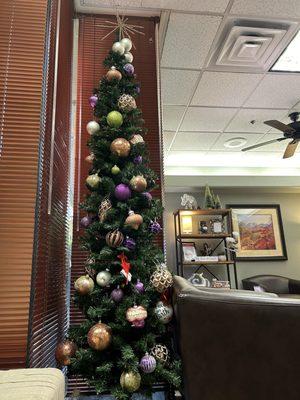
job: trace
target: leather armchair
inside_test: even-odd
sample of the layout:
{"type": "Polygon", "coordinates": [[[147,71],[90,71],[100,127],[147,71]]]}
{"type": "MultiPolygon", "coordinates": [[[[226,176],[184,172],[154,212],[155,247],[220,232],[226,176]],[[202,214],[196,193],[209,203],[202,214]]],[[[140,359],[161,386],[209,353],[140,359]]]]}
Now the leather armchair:
{"type": "Polygon", "coordinates": [[[242,280],[243,288],[247,290],[254,290],[254,287],[257,286],[261,287],[265,292],[271,292],[276,294],[280,297],[284,297],[299,298],[300,300],[300,281],[298,280],[290,279],[286,277],[274,275],[258,275],[253,277],[247,278],[242,280]]]}
{"type": "Polygon", "coordinates": [[[191,400],[300,400],[300,366],[298,354],[300,354],[300,300],[280,298],[273,294],[244,291],[239,291],[212,289],[208,290],[193,287],[188,281],[180,277],[175,277],[174,294],[174,305],[177,324],[177,337],[183,364],[185,399],[191,400]]]}

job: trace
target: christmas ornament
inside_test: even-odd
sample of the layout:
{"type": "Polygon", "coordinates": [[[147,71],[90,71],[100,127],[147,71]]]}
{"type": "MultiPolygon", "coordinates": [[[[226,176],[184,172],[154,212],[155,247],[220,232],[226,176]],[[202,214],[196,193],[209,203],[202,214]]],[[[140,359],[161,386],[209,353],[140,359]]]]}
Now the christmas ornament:
{"type": "Polygon", "coordinates": [[[89,102],[90,105],[93,109],[96,105],[98,100],[98,98],[95,94],[91,96],[90,95],[89,102]]]}
{"type": "Polygon", "coordinates": [[[139,143],[145,143],[143,138],[142,135],[138,134],[135,134],[131,136],[130,140],[129,140],[131,144],[135,145],[139,143]]]}
{"type": "Polygon", "coordinates": [[[118,230],[113,230],[115,231],[108,232],[106,235],[106,242],[108,246],[115,248],[119,247],[123,242],[124,241],[124,237],[122,233],[118,230]]]}
{"type": "Polygon", "coordinates": [[[101,271],[97,274],[96,279],[97,284],[102,287],[104,287],[108,286],[111,279],[111,273],[107,270],[103,271],[101,271]]]}
{"type": "Polygon", "coordinates": [[[122,269],[120,273],[126,278],[126,283],[127,285],[129,280],[130,282],[132,277],[130,271],[131,266],[126,255],[123,253],[122,253],[117,256],[120,260],[121,261],[121,265],[122,269]]]}
{"type": "Polygon", "coordinates": [[[89,216],[87,216],[83,217],[80,221],[80,225],[82,228],[86,228],[91,224],[92,220],[93,219],[89,216]]]}
{"type": "Polygon", "coordinates": [[[147,185],[147,183],[146,179],[142,176],[138,175],[131,178],[130,183],[131,188],[135,191],[141,193],[139,192],[143,192],[146,189],[147,185]]]}
{"type": "Polygon", "coordinates": [[[154,311],[158,319],[161,323],[166,324],[170,322],[172,318],[173,314],[173,309],[171,305],[163,303],[162,301],[157,302],[155,309],[154,310],[154,311]]]}
{"type": "Polygon", "coordinates": [[[169,360],[169,352],[168,348],[164,345],[160,344],[157,344],[151,349],[150,354],[155,357],[156,360],[161,363],[164,364],[169,360]]]}
{"type": "Polygon", "coordinates": [[[162,229],[160,225],[157,221],[151,221],[149,225],[149,229],[151,233],[156,234],[158,234],[162,229]]]}
{"type": "Polygon", "coordinates": [[[146,353],[144,357],[140,360],[140,364],[139,365],[142,371],[147,374],[154,372],[154,371],[156,367],[156,360],[153,356],[146,353]]]}
{"type": "Polygon", "coordinates": [[[89,175],[86,179],[86,183],[90,188],[94,189],[98,187],[101,181],[101,178],[97,175],[99,174],[91,174],[93,175],[89,175]]]}
{"type": "Polygon", "coordinates": [[[120,384],[123,389],[126,390],[131,393],[137,391],[140,387],[141,381],[141,377],[139,373],[137,372],[133,372],[129,371],[131,372],[123,372],[121,375],[120,380],[120,384]]]}
{"type": "Polygon", "coordinates": [[[121,302],[124,296],[124,294],[123,290],[119,288],[119,286],[111,292],[111,296],[110,296],[112,300],[116,303],[117,303],[121,302]]]}
{"type": "Polygon", "coordinates": [[[138,278],[136,285],[135,283],[135,288],[138,293],[142,294],[144,291],[144,285],[138,278]]]}
{"type": "Polygon", "coordinates": [[[128,75],[133,76],[134,74],[134,68],[132,64],[128,63],[126,63],[123,67],[124,70],[128,75]]]}
{"type": "Polygon", "coordinates": [[[134,163],[138,165],[142,163],[143,159],[141,155],[137,155],[139,156],[136,156],[133,160],[134,163]]]}
{"type": "Polygon", "coordinates": [[[104,40],[104,39],[112,34],[117,31],[119,36],[119,40],[120,42],[122,38],[126,37],[130,38],[131,33],[132,34],[138,34],[145,35],[145,33],[141,31],[140,30],[140,29],[144,29],[144,27],[137,25],[127,23],[128,19],[128,17],[122,16],[120,16],[118,10],[116,10],[116,22],[107,20],[100,24],[96,24],[96,26],[98,26],[102,28],[108,28],[112,29],[100,40],[104,40]]]}
{"type": "Polygon", "coordinates": [[[129,225],[131,228],[136,230],[140,228],[139,227],[143,222],[143,217],[139,214],[135,214],[134,211],[129,211],[129,216],[127,217],[125,221],[125,225],[129,225]]]}
{"type": "Polygon", "coordinates": [[[123,118],[121,113],[117,111],[112,111],[107,115],[106,119],[109,126],[113,128],[119,128],[123,123],[123,118]]]}
{"type": "Polygon", "coordinates": [[[116,69],[116,67],[112,66],[108,72],[107,71],[106,77],[108,81],[116,80],[120,80],[122,79],[122,75],[121,72],[116,69]]]}
{"type": "Polygon", "coordinates": [[[132,41],[128,38],[124,37],[126,38],[123,38],[120,42],[123,46],[126,52],[129,52],[131,50],[132,46],[132,41]]]}
{"type": "Polygon", "coordinates": [[[98,133],[96,132],[100,131],[100,125],[95,121],[91,121],[87,123],[86,128],[88,133],[92,135],[93,134],[98,133]]]}
{"type": "Polygon", "coordinates": [[[116,165],[114,165],[111,169],[111,173],[114,175],[116,175],[120,173],[120,168],[116,165]]]}
{"type": "Polygon", "coordinates": [[[128,249],[132,251],[135,250],[136,244],[135,240],[127,236],[123,243],[124,246],[128,248],[128,249]]]}
{"type": "Polygon", "coordinates": [[[150,280],[152,287],[160,293],[162,293],[166,290],[173,285],[173,277],[172,275],[166,267],[162,266],[159,266],[156,271],[151,275],[150,280]]]}
{"type": "Polygon", "coordinates": [[[151,202],[152,198],[152,197],[151,193],[147,192],[145,192],[141,194],[145,197],[146,197],[149,202],[151,202]]]}
{"type": "Polygon", "coordinates": [[[116,138],[116,139],[112,141],[110,148],[111,152],[116,155],[120,157],[126,157],[129,155],[130,149],[131,148],[130,144],[126,139],[122,138],[116,138]]]}
{"type": "Polygon", "coordinates": [[[79,295],[86,295],[91,293],[94,289],[94,282],[92,278],[91,279],[89,275],[85,275],[78,277],[74,284],[74,287],[76,291],[77,291],[79,295]]]}
{"type": "Polygon", "coordinates": [[[57,362],[62,366],[66,366],[71,364],[71,358],[74,357],[77,350],[77,347],[75,343],[69,340],[65,340],[65,341],[58,343],[57,348],[56,346],[55,357],[57,362]]]}
{"type": "Polygon", "coordinates": [[[131,52],[125,52],[124,56],[126,63],[132,63],[133,61],[133,56],[131,52]]]}
{"type": "Polygon", "coordinates": [[[140,94],[141,89],[139,84],[137,84],[135,90],[136,88],[136,93],[139,94],[140,94]]]}
{"type": "Polygon", "coordinates": [[[106,217],[107,213],[112,207],[111,201],[107,198],[107,197],[103,199],[100,205],[98,213],[99,219],[100,222],[104,222],[104,221],[106,217]]]}
{"type": "Polygon", "coordinates": [[[127,321],[131,323],[133,327],[140,328],[144,327],[145,323],[145,319],[147,318],[147,313],[146,309],[142,306],[136,306],[129,308],[126,312],[126,317],[127,321]]]}
{"type": "Polygon", "coordinates": [[[94,154],[92,153],[88,155],[85,159],[86,162],[90,164],[92,164],[95,158],[94,154]]]}
{"type": "Polygon", "coordinates": [[[115,53],[122,55],[125,53],[125,49],[121,42],[115,42],[112,46],[112,51],[115,53]]]}
{"type": "Polygon", "coordinates": [[[136,108],[136,102],[134,98],[130,95],[126,94],[124,94],[118,98],[118,106],[120,110],[124,111],[129,112],[136,108]]]}
{"type": "Polygon", "coordinates": [[[124,201],[128,200],[131,196],[131,191],[129,187],[127,185],[123,184],[120,184],[115,187],[115,193],[114,191],[115,197],[119,200],[124,201]]]}
{"type": "Polygon", "coordinates": [[[99,322],[90,329],[87,336],[87,339],[89,346],[95,350],[101,351],[106,349],[110,344],[112,340],[112,332],[111,328],[107,325],[103,323],[99,322]]]}

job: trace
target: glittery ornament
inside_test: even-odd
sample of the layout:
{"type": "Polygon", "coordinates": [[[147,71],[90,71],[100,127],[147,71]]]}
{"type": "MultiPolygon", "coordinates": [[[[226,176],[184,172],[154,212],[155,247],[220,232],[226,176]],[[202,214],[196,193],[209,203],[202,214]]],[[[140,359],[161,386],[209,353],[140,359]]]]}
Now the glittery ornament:
{"type": "Polygon", "coordinates": [[[135,283],[135,288],[138,293],[142,294],[144,291],[144,285],[138,278],[136,285],[135,283]]]}
{"type": "Polygon", "coordinates": [[[118,247],[123,243],[124,239],[123,233],[118,230],[113,230],[115,231],[108,232],[105,237],[107,245],[113,248],[117,248],[118,247]]]}
{"type": "Polygon", "coordinates": [[[162,293],[173,285],[173,277],[169,270],[162,264],[162,266],[159,266],[155,272],[151,275],[150,280],[152,287],[160,293],[162,293]]]}
{"type": "Polygon", "coordinates": [[[117,303],[121,302],[124,296],[124,294],[123,290],[118,287],[119,288],[114,289],[111,293],[111,296],[110,296],[112,300],[116,303],[117,303]]]}
{"type": "Polygon", "coordinates": [[[107,287],[109,285],[111,278],[111,273],[107,270],[103,271],[102,271],[97,274],[96,279],[97,284],[102,287],[107,287]]]}
{"type": "Polygon", "coordinates": [[[112,338],[112,332],[111,328],[107,325],[103,323],[97,323],[90,329],[87,336],[87,340],[90,347],[95,350],[101,351],[106,349],[111,344],[112,338]]]}
{"type": "Polygon", "coordinates": [[[134,191],[139,192],[139,193],[144,191],[145,190],[147,186],[147,182],[145,178],[143,176],[139,175],[132,177],[130,181],[130,186],[134,191]]]}
{"type": "Polygon", "coordinates": [[[170,322],[172,318],[173,314],[173,309],[171,305],[163,303],[164,302],[161,301],[157,302],[154,312],[161,323],[166,324],[170,322]]]}
{"type": "Polygon", "coordinates": [[[124,57],[126,62],[128,63],[132,63],[133,59],[133,56],[131,52],[125,52],[124,57]]]}
{"type": "Polygon", "coordinates": [[[132,228],[136,230],[140,227],[139,226],[143,223],[143,217],[139,214],[135,214],[134,211],[129,211],[129,215],[126,219],[125,221],[125,225],[129,225],[132,228]]]}
{"type": "Polygon", "coordinates": [[[140,388],[141,381],[141,377],[139,373],[138,372],[134,372],[130,371],[128,372],[123,372],[121,375],[120,380],[120,384],[123,389],[131,393],[135,392],[136,391],[140,388]]]}
{"type": "Polygon", "coordinates": [[[115,79],[116,80],[120,80],[122,79],[122,75],[120,71],[118,71],[113,65],[108,72],[107,71],[106,77],[108,81],[111,81],[115,79]]]}
{"type": "Polygon", "coordinates": [[[65,341],[58,343],[57,348],[56,346],[55,356],[56,360],[60,366],[66,366],[71,364],[71,358],[74,357],[77,350],[77,347],[75,343],[69,340],[65,340],[65,341]]]}
{"type": "Polygon", "coordinates": [[[90,175],[86,178],[86,182],[88,186],[92,189],[94,189],[98,187],[101,181],[101,178],[97,175],[99,174],[93,174],[91,175],[90,175]]]}
{"type": "Polygon", "coordinates": [[[133,76],[134,74],[134,68],[132,64],[128,63],[126,63],[123,68],[124,70],[128,75],[133,76]]]}
{"type": "Polygon", "coordinates": [[[107,198],[104,198],[101,203],[99,209],[98,213],[99,219],[100,222],[104,222],[105,219],[107,215],[107,213],[112,207],[111,201],[107,198]]]}
{"type": "Polygon", "coordinates": [[[99,98],[95,95],[91,95],[93,96],[90,96],[89,101],[90,106],[93,108],[96,106],[98,99],[99,98]]]}
{"type": "Polygon", "coordinates": [[[106,118],[108,125],[113,128],[119,128],[123,123],[123,117],[121,113],[117,111],[113,111],[109,112],[106,118]]]}
{"type": "Polygon", "coordinates": [[[137,108],[136,103],[136,102],[134,98],[130,95],[126,94],[124,94],[118,98],[118,106],[120,110],[124,111],[129,112],[137,108]]]}
{"type": "Polygon", "coordinates": [[[151,349],[150,354],[155,357],[156,360],[161,363],[164,364],[169,360],[169,356],[170,356],[168,348],[165,345],[161,344],[157,344],[151,349]]]}
{"type": "Polygon", "coordinates": [[[91,279],[89,275],[85,275],[78,277],[74,284],[74,287],[76,291],[77,291],[79,295],[86,295],[91,293],[94,289],[94,282],[92,278],[91,279]]]}
{"type": "Polygon", "coordinates": [[[144,373],[148,374],[154,372],[154,371],[156,368],[156,360],[153,356],[146,353],[144,357],[140,360],[139,366],[144,373]]]}
{"type": "Polygon", "coordinates": [[[115,197],[119,200],[124,201],[128,200],[131,196],[131,191],[128,185],[122,184],[120,184],[115,187],[115,193],[114,191],[115,197]]]}
{"type": "Polygon", "coordinates": [[[135,145],[139,143],[145,143],[144,139],[143,139],[142,135],[138,134],[135,134],[131,136],[130,140],[129,140],[131,144],[135,145]]]}
{"type": "Polygon", "coordinates": [[[136,244],[135,240],[127,236],[123,243],[124,246],[128,248],[128,249],[132,251],[135,250],[136,244]]]}
{"type": "Polygon", "coordinates": [[[149,225],[149,229],[151,233],[156,234],[158,234],[162,229],[160,225],[157,221],[151,221],[149,225]]]}
{"type": "Polygon", "coordinates": [[[124,38],[120,40],[121,45],[123,46],[126,52],[129,52],[131,50],[132,46],[132,41],[128,38],[124,38]]]}
{"type": "Polygon", "coordinates": [[[142,163],[143,159],[141,155],[137,155],[139,156],[136,156],[133,160],[134,163],[138,165],[142,163]]]}
{"type": "Polygon", "coordinates": [[[87,228],[92,222],[92,217],[87,215],[88,216],[83,217],[80,221],[80,226],[83,228],[87,228]]]}
{"type": "Polygon", "coordinates": [[[144,327],[145,323],[145,321],[144,321],[147,317],[147,310],[142,306],[136,306],[135,304],[135,306],[128,309],[126,313],[126,317],[127,321],[131,323],[133,327],[141,328],[144,327]]]}
{"type": "Polygon", "coordinates": [[[116,138],[116,139],[112,141],[110,148],[111,152],[116,155],[120,157],[127,157],[129,154],[131,148],[130,144],[126,139],[122,138],[116,138]]]}
{"type": "Polygon", "coordinates": [[[87,123],[86,128],[88,133],[92,135],[93,134],[98,133],[96,132],[100,131],[100,125],[95,121],[91,121],[87,123]]]}
{"type": "Polygon", "coordinates": [[[125,53],[125,49],[123,45],[119,42],[115,42],[112,47],[112,51],[115,53],[120,54],[118,55],[123,55],[125,53]]]}

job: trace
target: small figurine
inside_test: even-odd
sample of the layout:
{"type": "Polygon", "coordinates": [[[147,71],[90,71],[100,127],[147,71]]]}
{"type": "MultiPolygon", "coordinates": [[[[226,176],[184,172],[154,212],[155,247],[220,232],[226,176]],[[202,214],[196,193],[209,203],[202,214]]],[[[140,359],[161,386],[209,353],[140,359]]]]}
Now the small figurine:
{"type": "Polygon", "coordinates": [[[193,196],[186,194],[184,194],[181,198],[181,206],[182,206],[186,209],[195,209],[195,211],[198,207],[197,201],[196,200],[193,196]]]}
{"type": "Polygon", "coordinates": [[[203,252],[202,252],[204,256],[211,256],[213,252],[212,248],[211,247],[208,243],[204,243],[203,248],[203,252]]]}
{"type": "Polygon", "coordinates": [[[190,282],[194,285],[205,287],[209,287],[211,286],[210,281],[206,278],[203,277],[203,273],[195,273],[187,280],[190,282]]]}
{"type": "Polygon", "coordinates": [[[199,226],[199,232],[203,234],[207,234],[208,232],[208,227],[206,221],[200,221],[199,226]]]}

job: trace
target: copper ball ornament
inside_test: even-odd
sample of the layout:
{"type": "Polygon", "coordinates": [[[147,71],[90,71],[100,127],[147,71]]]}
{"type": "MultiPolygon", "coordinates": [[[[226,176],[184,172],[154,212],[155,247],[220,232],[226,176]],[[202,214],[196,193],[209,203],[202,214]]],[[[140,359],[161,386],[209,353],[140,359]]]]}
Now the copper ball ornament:
{"type": "Polygon", "coordinates": [[[129,112],[137,108],[136,102],[133,96],[127,94],[123,94],[123,95],[119,97],[118,102],[118,106],[120,110],[124,111],[129,112]]]}
{"type": "Polygon", "coordinates": [[[122,79],[122,75],[121,72],[116,69],[116,67],[112,66],[108,72],[107,71],[106,77],[108,81],[116,80],[120,80],[122,79]]]}
{"type": "Polygon", "coordinates": [[[124,239],[124,235],[118,230],[113,230],[115,231],[108,232],[106,235],[106,242],[109,247],[116,248],[120,246],[123,243],[124,239]]]}
{"type": "Polygon", "coordinates": [[[129,155],[131,147],[129,142],[126,139],[122,138],[116,138],[116,139],[112,141],[110,148],[111,152],[116,155],[120,157],[126,157],[129,155]]]}
{"type": "Polygon", "coordinates": [[[147,187],[147,182],[146,180],[143,176],[139,175],[131,178],[130,183],[130,187],[135,191],[140,193],[145,191],[147,187]]]}
{"type": "Polygon", "coordinates": [[[138,372],[134,372],[130,371],[128,372],[123,372],[121,375],[120,380],[120,384],[123,389],[131,393],[135,392],[140,388],[141,380],[141,376],[138,372]]]}
{"type": "Polygon", "coordinates": [[[92,121],[88,122],[86,126],[87,132],[91,135],[98,132],[99,130],[100,132],[100,125],[95,121],[92,121]]]}
{"type": "Polygon", "coordinates": [[[74,286],[75,289],[79,295],[86,295],[91,293],[94,289],[94,282],[92,278],[88,275],[85,275],[81,276],[75,281],[74,286]]]}
{"type": "Polygon", "coordinates": [[[111,343],[112,339],[112,332],[111,328],[107,325],[103,323],[100,322],[95,325],[91,327],[88,333],[87,338],[88,343],[91,348],[98,351],[102,351],[109,347],[111,343]]]}
{"type": "Polygon", "coordinates": [[[58,343],[57,348],[56,346],[55,356],[57,363],[62,366],[67,366],[71,364],[71,358],[74,357],[77,350],[77,347],[75,343],[69,340],[65,340],[65,341],[58,343]]]}
{"type": "Polygon", "coordinates": [[[140,226],[143,222],[143,217],[139,214],[135,214],[134,211],[129,211],[129,215],[126,219],[125,221],[125,225],[129,225],[132,228],[136,230],[138,230],[140,226]]]}

